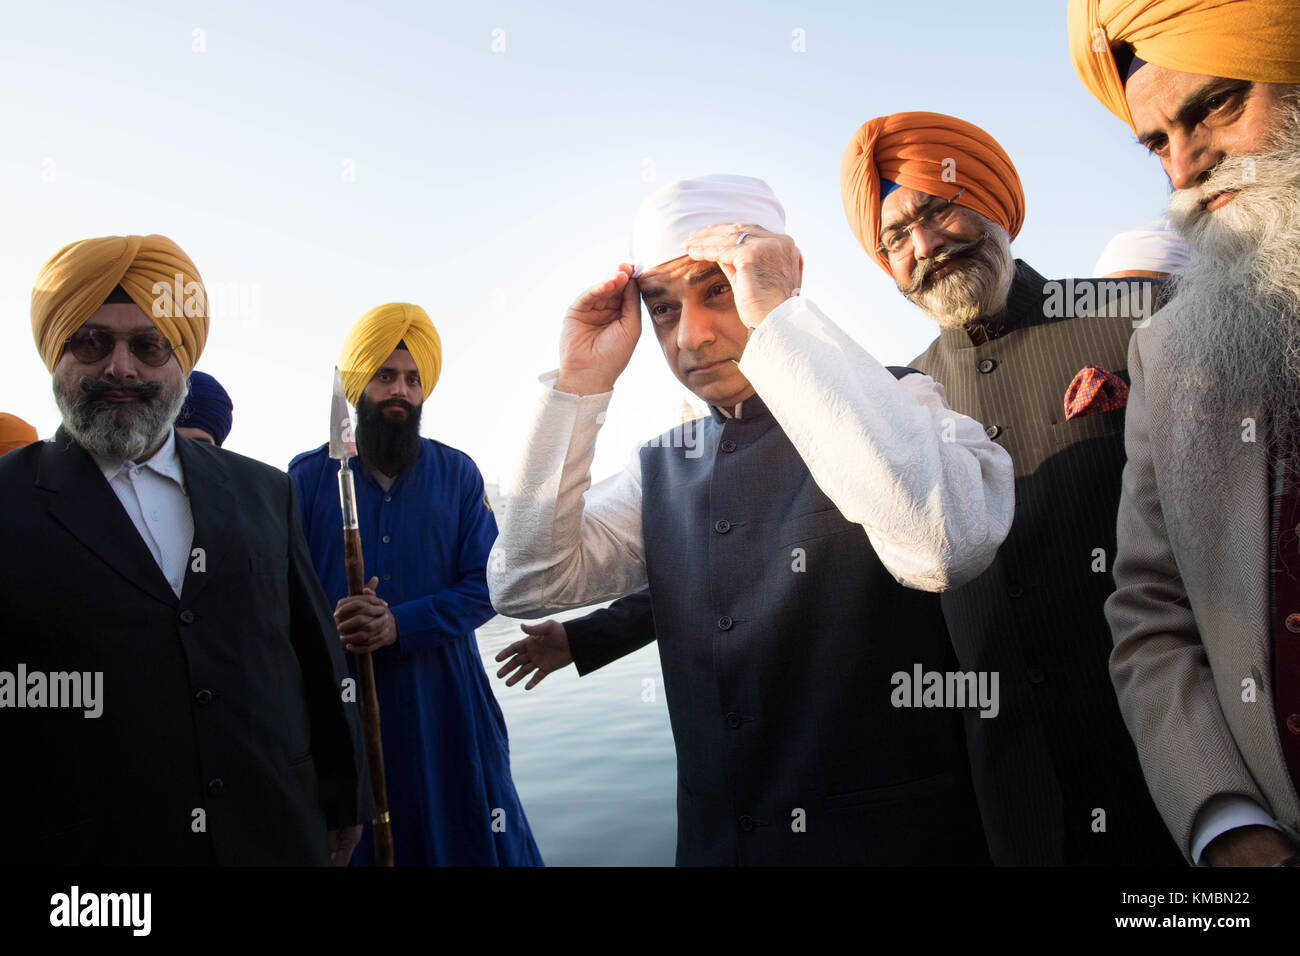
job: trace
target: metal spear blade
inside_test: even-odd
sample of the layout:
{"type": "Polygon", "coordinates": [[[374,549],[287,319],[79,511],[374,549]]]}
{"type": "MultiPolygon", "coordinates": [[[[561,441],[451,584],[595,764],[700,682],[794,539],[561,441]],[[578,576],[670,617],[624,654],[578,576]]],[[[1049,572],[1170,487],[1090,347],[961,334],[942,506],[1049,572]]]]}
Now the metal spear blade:
{"type": "Polygon", "coordinates": [[[346,395],[339,370],[336,365],[334,372],[334,378],[331,411],[329,442],[329,454],[332,459],[346,460],[357,455],[351,416],[346,395]]]}

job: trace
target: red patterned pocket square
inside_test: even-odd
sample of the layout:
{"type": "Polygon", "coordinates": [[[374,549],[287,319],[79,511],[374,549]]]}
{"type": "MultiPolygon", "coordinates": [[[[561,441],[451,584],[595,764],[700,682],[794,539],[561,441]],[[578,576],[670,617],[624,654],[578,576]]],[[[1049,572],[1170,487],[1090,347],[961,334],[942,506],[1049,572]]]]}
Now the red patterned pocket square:
{"type": "Polygon", "coordinates": [[[1126,407],[1130,387],[1118,376],[1098,366],[1088,365],[1078,372],[1066,390],[1064,398],[1064,408],[1067,420],[1082,416],[1117,410],[1126,407]]]}

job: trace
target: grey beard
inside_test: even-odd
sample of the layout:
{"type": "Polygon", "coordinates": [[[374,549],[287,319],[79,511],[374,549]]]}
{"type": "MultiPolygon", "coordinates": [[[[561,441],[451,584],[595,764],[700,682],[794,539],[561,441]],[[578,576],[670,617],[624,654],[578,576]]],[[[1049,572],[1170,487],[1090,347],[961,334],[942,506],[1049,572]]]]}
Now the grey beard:
{"type": "MultiPolygon", "coordinates": [[[[1286,427],[1300,420],[1300,105],[1292,99],[1279,116],[1279,128],[1265,151],[1251,156],[1224,157],[1202,184],[1174,192],[1169,207],[1171,221],[1189,243],[1189,264],[1172,282],[1169,302],[1170,330],[1167,348],[1176,447],[1189,451],[1174,463],[1182,487],[1193,487],[1206,472],[1224,471],[1247,444],[1242,435],[1253,424],[1257,441],[1267,441],[1270,422],[1286,427]],[[1209,213],[1199,204],[1224,189],[1242,190],[1222,208],[1209,213]]],[[[1281,449],[1288,464],[1300,462],[1293,448],[1281,449]]]]}
{"type": "Polygon", "coordinates": [[[188,391],[183,380],[180,388],[164,386],[163,390],[153,402],[115,407],[88,400],[80,388],[81,377],[69,380],[55,377],[54,394],[62,416],[63,427],[79,445],[92,454],[113,463],[137,460],[148,451],[162,444],[185,403],[188,391]]]}
{"type": "MultiPolygon", "coordinates": [[[[998,313],[1005,307],[1015,272],[1015,263],[1011,254],[1009,236],[1002,227],[972,210],[968,213],[982,221],[986,239],[981,248],[970,257],[971,266],[959,269],[937,280],[914,294],[899,290],[943,329],[961,328],[982,317],[998,313]]],[[[940,256],[918,267],[913,273],[913,283],[944,264],[946,257],[940,256]]]]}

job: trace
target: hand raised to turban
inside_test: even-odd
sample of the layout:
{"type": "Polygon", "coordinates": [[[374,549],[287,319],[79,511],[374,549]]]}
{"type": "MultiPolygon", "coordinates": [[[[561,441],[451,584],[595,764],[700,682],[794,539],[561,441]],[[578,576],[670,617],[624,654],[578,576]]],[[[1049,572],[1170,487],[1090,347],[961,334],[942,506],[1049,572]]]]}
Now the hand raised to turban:
{"type": "Polygon", "coordinates": [[[641,334],[641,307],[638,282],[633,276],[634,266],[622,262],[612,277],[590,287],[571,303],[562,321],[560,343],[560,361],[556,386],[557,391],[580,395],[596,395],[609,391],[627,366],[641,334]]]}
{"type": "Polygon", "coordinates": [[[207,338],[209,321],[206,291],[194,262],[170,239],[160,235],[143,236],[110,236],[77,241],[58,251],[40,270],[32,293],[31,318],[33,335],[40,355],[52,373],[62,352],[64,341],[81,327],[119,284],[175,349],[174,356],[187,376],[199,358],[207,338]]]}
{"type": "Polygon", "coordinates": [[[417,305],[406,303],[388,303],[369,310],[350,329],[341,348],[338,364],[348,401],[355,405],[371,379],[400,343],[404,343],[418,368],[424,400],[427,400],[440,376],[442,360],[442,349],[439,335],[425,311],[417,305]]]}
{"type": "Polygon", "coordinates": [[[889,273],[888,257],[879,251],[882,195],[881,179],[948,200],[962,191],[955,204],[972,209],[1003,227],[1014,240],[1024,222],[1025,204],[1023,189],[1016,169],[1004,150],[989,134],[971,123],[943,114],[926,112],[903,112],[875,118],[862,125],[849,142],[842,159],[840,180],[844,209],[851,229],[865,250],[889,273]]]}
{"type": "Polygon", "coordinates": [[[1300,3],[1295,0],[1069,0],[1068,15],[1069,45],[1073,66],[1084,84],[1103,105],[1137,132],[1130,113],[1113,50],[1128,45],[1139,60],[1180,72],[1269,83],[1300,84],[1300,3]]]}

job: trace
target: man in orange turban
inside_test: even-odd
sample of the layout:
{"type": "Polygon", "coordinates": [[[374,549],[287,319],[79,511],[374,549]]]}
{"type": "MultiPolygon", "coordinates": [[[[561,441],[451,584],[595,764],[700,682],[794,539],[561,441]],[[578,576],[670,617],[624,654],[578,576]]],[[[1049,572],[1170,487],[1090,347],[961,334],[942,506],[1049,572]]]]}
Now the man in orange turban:
{"type": "Polygon", "coordinates": [[[1300,562],[1294,540],[1300,519],[1300,348],[1300,4],[1288,0],[1070,0],[1070,52],[1081,80],[1159,159],[1173,186],[1168,218],[1188,243],[1188,257],[1165,308],[1133,337],[1124,493],[1119,511],[1115,593],[1106,608],[1114,642],[1110,671],[1161,815],[1189,859],[1213,865],[1295,865],[1300,844],[1300,562]]]}
{"type": "Polygon", "coordinates": [[[25,770],[25,791],[0,787],[0,816],[25,823],[8,836],[3,859],[14,865],[304,865],[348,862],[369,808],[357,707],[339,692],[347,673],[334,624],[310,566],[290,479],[277,469],[177,435],[173,426],[208,331],[205,291],[194,264],[176,244],[163,236],[90,238],[64,247],[40,270],[32,296],[32,330],[64,420],[52,441],[30,444],[0,457],[0,497],[7,503],[0,531],[0,604],[8,613],[0,648],[0,754],[25,770]]]}
{"type": "Polygon", "coordinates": [[[1109,635],[1102,609],[1113,581],[1084,556],[1112,553],[1123,457],[1123,402],[1116,402],[1134,318],[1144,317],[1154,301],[1150,282],[1048,281],[1009,251],[1026,213],[1024,195],[1013,162],[990,134],[966,121],[936,113],[902,113],[871,119],[854,134],[843,156],[841,183],[845,214],[860,243],[942,330],[932,345],[909,364],[943,385],[952,409],[986,424],[988,434],[1011,453],[1016,475],[1016,509],[1011,530],[992,566],[979,577],[940,596],[947,628],[963,670],[1000,673],[1003,707],[997,719],[967,724],[972,771],[990,851],[997,865],[1150,865],[1179,862],[1147,791],[1108,676],[1109,635]],[[1108,815],[1098,826],[1097,807],[1108,815]]]}
{"type": "Polygon", "coordinates": [[[25,421],[18,417],[8,413],[0,413],[0,455],[38,440],[38,435],[35,428],[25,421]]]}

